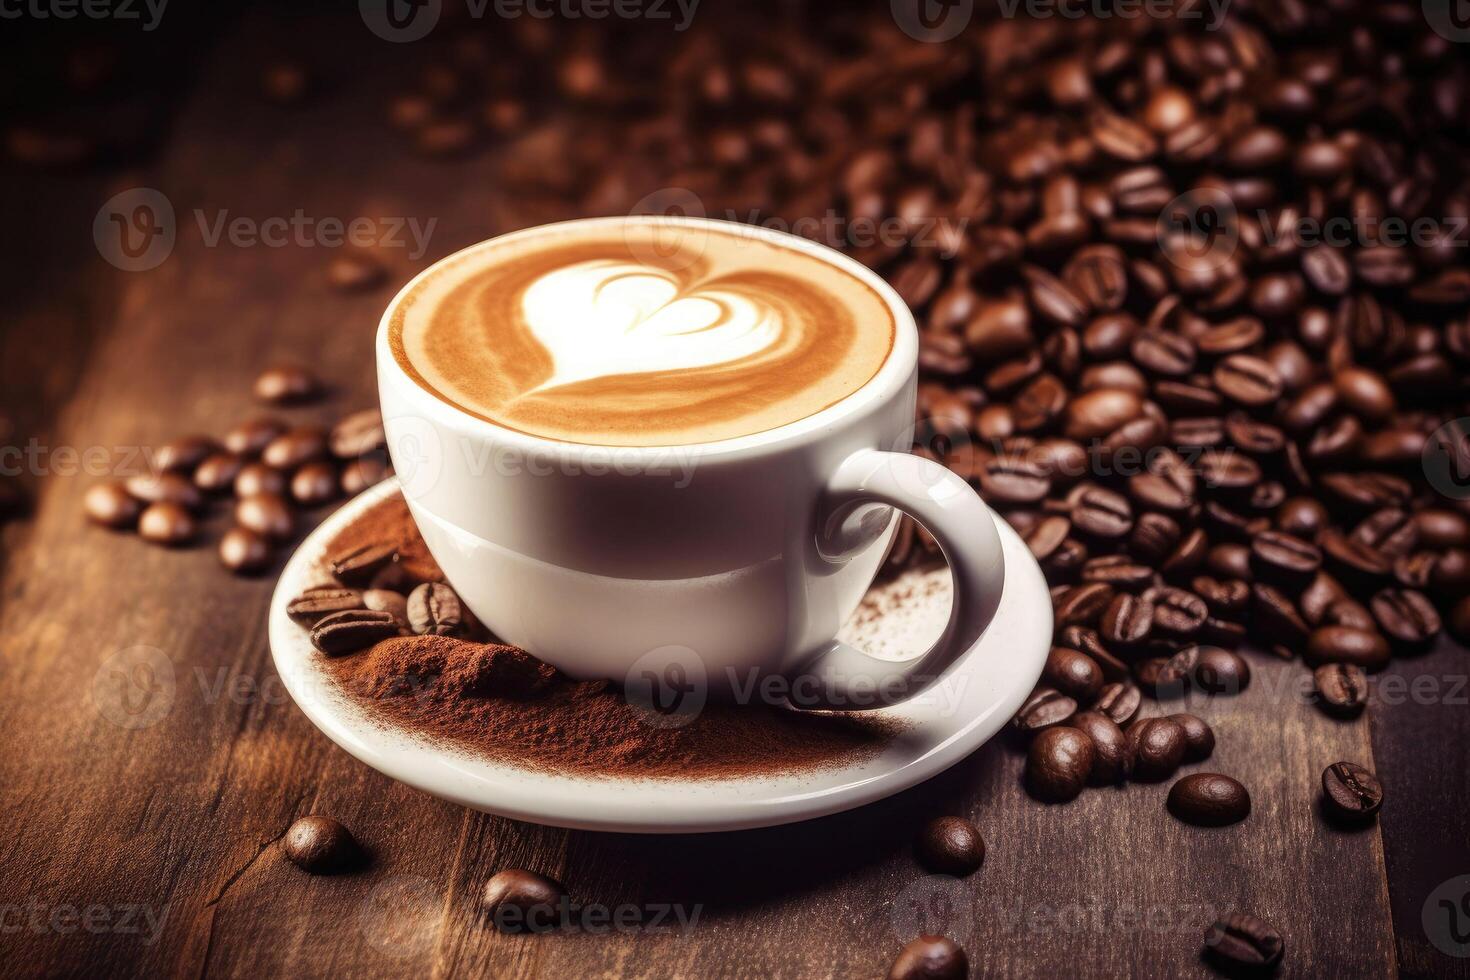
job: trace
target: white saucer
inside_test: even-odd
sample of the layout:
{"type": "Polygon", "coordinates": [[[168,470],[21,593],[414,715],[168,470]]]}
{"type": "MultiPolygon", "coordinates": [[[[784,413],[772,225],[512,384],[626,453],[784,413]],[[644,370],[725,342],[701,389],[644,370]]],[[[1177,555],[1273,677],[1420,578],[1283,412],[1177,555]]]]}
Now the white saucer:
{"type": "MultiPolygon", "coordinates": [[[[286,615],[285,605],[308,586],[330,540],[368,508],[398,491],[392,478],[344,505],[309,535],[288,562],[277,585],[270,608],[269,635],[276,668],[297,705],[334,742],[374,769],[426,792],[478,810],[546,825],[613,832],[668,833],[723,831],[777,825],[832,814],[886,797],[933,777],[971,753],[1004,726],[1039,679],[1051,640],[1051,608],[1047,584],[1028,549],[1008,525],[999,525],[1006,559],[1006,582],[1000,610],[977,648],[956,664],[949,683],[942,682],[915,701],[881,712],[907,725],[880,753],[852,765],[817,772],[713,780],[639,779],[570,776],[521,769],[384,727],[337,690],[303,629],[286,615]]],[[[944,626],[949,610],[949,572],[912,572],[872,589],[842,636],[876,655],[898,659],[921,653],[944,626]]]]}

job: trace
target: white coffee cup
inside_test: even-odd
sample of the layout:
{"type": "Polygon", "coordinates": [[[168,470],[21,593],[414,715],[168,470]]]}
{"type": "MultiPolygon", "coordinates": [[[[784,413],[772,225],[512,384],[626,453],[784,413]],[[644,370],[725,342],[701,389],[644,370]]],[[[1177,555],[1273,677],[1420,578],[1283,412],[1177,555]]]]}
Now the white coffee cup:
{"type": "Polygon", "coordinates": [[[491,251],[528,236],[568,234],[646,220],[755,236],[825,259],[868,285],[889,305],[896,325],[893,348],[877,374],[853,394],[813,415],[768,431],[722,441],[675,447],[596,447],[539,438],[471,416],[424,388],[404,371],[389,345],[389,324],[395,308],[432,267],[402,289],[383,317],[375,344],[380,396],[390,452],[406,500],[429,549],[464,602],[495,633],[574,677],[628,681],[650,676],[695,686],[715,697],[743,691],[785,691],[796,706],[859,709],[890,705],[919,693],[976,644],[997,610],[1004,580],[1002,549],[991,512],[967,483],[944,467],[911,453],[917,379],[918,332],[907,306],[879,276],[835,250],[780,232],[701,218],[593,218],[528,229],[475,245],[451,259],[491,251]],[[876,576],[898,525],[894,507],[912,514],[939,542],[954,577],[954,600],[947,628],[925,655],[900,663],[877,659],[834,638],[876,576]]]}

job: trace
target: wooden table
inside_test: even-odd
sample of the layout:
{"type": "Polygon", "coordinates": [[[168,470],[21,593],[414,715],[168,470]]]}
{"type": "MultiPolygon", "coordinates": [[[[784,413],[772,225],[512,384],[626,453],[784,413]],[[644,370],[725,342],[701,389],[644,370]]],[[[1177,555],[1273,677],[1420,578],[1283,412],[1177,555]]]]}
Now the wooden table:
{"type": "Polygon", "coordinates": [[[1465,652],[1446,643],[1425,657],[1397,661],[1381,683],[1422,684],[1415,694],[1383,698],[1357,723],[1333,722],[1300,700],[1303,667],[1255,656],[1256,680],[1243,696],[1197,704],[1220,736],[1212,767],[1241,777],[1255,798],[1250,820],[1222,831],[1185,827],[1164,812],[1165,785],[1089,791],[1073,806],[1045,807],[1024,795],[1018,747],[1001,738],[930,784],[854,813],[769,831],[677,838],[567,832],[486,817],[397,785],[346,756],[309,724],[276,683],[264,631],[271,576],[245,581],[223,573],[210,547],[172,553],[84,525],[80,499],[95,476],[71,473],[60,447],[95,448],[105,468],[134,466],[133,451],[190,430],[219,433],[252,410],[247,379],[278,358],[314,358],[337,389],[330,403],[295,415],[325,421],[375,399],[369,343],[388,290],[343,297],[323,283],[329,248],[208,246],[194,216],[395,216],[437,221],[426,256],[391,255],[395,283],[446,252],[530,219],[494,187],[485,158],[449,164],[417,159],[385,133],[386,77],[364,67],[383,47],[348,32],[322,50],[324,73],[340,82],[300,109],[282,112],[253,97],[257,52],[276,50],[281,28],[248,16],[208,51],[155,160],[129,175],[58,177],[14,174],[7,193],[6,326],[0,344],[4,444],[40,446],[33,518],[5,528],[0,616],[0,803],[8,825],[0,847],[0,947],[8,975],[224,975],[881,976],[904,939],[892,925],[929,899],[959,896],[948,927],[963,938],[977,976],[1209,976],[1198,956],[1202,927],[1218,913],[1248,909],[1278,924],[1288,939],[1287,976],[1470,976],[1470,963],[1435,950],[1420,923],[1426,896],[1445,879],[1470,872],[1470,737],[1465,652]],[[499,935],[476,918],[475,897],[486,878],[504,866],[526,866],[561,877],[581,899],[606,905],[676,903],[699,918],[692,930],[516,937],[499,935]],[[123,273],[102,262],[91,238],[92,216],[113,192],[141,184],[164,192],[179,216],[174,254],[154,271],[123,273]],[[294,818],[314,811],[338,816],[373,850],[371,868],[342,878],[309,877],[283,859],[278,842],[294,818]],[[984,869],[946,890],[923,873],[910,852],[916,827],[944,812],[975,818],[990,845],[984,869]],[[153,694],[169,703],[153,725],[125,728],[96,709],[93,686],[126,683],[109,658],[140,644],[160,650],[173,681],[153,694]],[[1377,770],[1389,797],[1379,822],[1356,833],[1328,827],[1315,808],[1320,770],[1342,758],[1377,770]]]}

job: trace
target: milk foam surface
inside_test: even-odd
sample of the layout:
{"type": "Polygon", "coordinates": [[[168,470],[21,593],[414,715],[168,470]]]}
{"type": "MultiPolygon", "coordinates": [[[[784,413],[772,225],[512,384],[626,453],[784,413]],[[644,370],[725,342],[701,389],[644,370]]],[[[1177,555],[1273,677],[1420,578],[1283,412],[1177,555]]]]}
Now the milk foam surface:
{"type": "Polygon", "coordinates": [[[739,232],[634,221],[621,228],[602,225],[572,233],[555,230],[449,258],[402,298],[391,317],[389,339],[400,365],[430,392],[465,411],[508,428],[560,441],[613,446],[664,446],[716,441],[775,428],[818,412],[854,392],[874,376],[892,349],[896,324],[886,303],[869,284],[819,257],[739,232]]]}

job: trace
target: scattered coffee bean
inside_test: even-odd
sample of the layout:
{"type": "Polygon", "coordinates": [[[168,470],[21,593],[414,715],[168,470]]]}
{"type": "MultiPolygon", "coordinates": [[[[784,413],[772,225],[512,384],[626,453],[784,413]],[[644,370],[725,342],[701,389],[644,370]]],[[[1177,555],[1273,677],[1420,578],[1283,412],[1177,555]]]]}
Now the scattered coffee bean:
{"type": "Polygon", "coordinates": [[[300,621],[314,623],[330,614],[350,610],[365,608],[363,594],[355,589],[332,586],[320,586],[307,590],[289,602],[286,608],[288,615],[300,621]]]}
{"type": "Polygon", "coordinates": [[[1132,779],[1139,781],[1155,782],[1170,778],[1183,761],[1188,745],[1184,730],[1179,724],[1163,716],[1137,720],[1126,729],[1133,756],[1132,779]]]}
{"type": "Polygon", "coordinates": [[[269,493],[259,493],[238,500],[234,510],[234,516],[237,524],[269,539],[280,541],[289,539],[294,531],[294,520],[289,506],[282,497],[269,493]]]}
{"type": "Polygon", "coordinates": [[[1197,826],[1217,827],[1238,823],[1249,815],[1251,808],[1250,797],[1244,786],[1231,777],[1215,773],[1192,773],[1178,780],[1170,789],[1167,799],[1168,810],[1178,819],[1197,826]]]}
{"type": "Polygon", "coordinates": [[[315,462],[303,465],[292,477],[290,484],[291,496],[296,503],[306,507],[320,506],[337,498],[339,491],[339,480],[336,468],[331,462],[315,462]]]}
{"type": "Polygon", "coordinates": [[[559,927],[560,909],[567,900],[567,893],[563,885],[555,879],[522,869],[504,869],[488,879],[481,896],[481,910],[501,932],[510,933],[529,932],[547,932],[559,927]]]}
{"type": "Polygon", "coordinates": [[[1137,716],[1142,704],[1142,695],[1138,688],[1128,683],[1115,682],[1104,686],[1092,708],[1106,715],[1117,724],[1125,727],[1137,716]]]}
{"type": "Polygon", "coordinates": [[[422,635],[434,635],[455,636],[464,634],[467,627],[467,620],[459,598],[452,588],[445,583],[423,583],[410,593],[407,599],[408,622],[414,633],[422,635]]]}
{"type": "Polygon", "coordinates": [[[408,624],[407,601],[406,597],[399,592],[380,588],[372,588],[364,591],[361,597],[362,605],[369,609],[387,612],[393,615],[403,627],[407,628],[408,624]]]}
{"type": "Polygon", "coordinates": [[[987,850],[977,827],[966,819],[954,815],[933,819],[922,829],[916,844],[916,852],[921,864],[932,873],[961,877],[967,876],[977,870],[983,862],[987,850]]]}
{"type": "Polygon", "coordinates": [[[192,511],[200,507],[203,499],[200,492],[188,478],[176,473],[162,473],[157,475],[141,475],[128,478],[125,484],[127,492],[143,503],[169,503],[192,511]]]}
{"type": "Polygon", "coordinates": [[[183,545],[191,541],[197,533],[197,525],[189,510],[179,504],[167,501],[149,504],[142,512],[138,521],[138,531],[141,537],[153,543],[169,546],[183,545]]]}
{"type": "Polygon", "coordinates": [[[240,498],[244,498],[264,494],[279,496],[284,495],[287,489],[287,475],[280,470],[260,462],[253,462],[243,466],[235,478],[233,487],[235,495],[240,498]]]}
{"type": "Polygon", "coordinates": [[[1068,727],[1052,727],[1040,732],[1033,740],[1029,748],[1026,769],[1026,784],[1032,795],[1045,802],[1057,803],[1069,801],[1077,796],[1086,784],[1091,772],[1095,756],[1095,749],[1090,738],[1084,732],[1068,727]]]}
{"type": "Polygon", "coordinates": [[[1376,593],[1370,601],[1372,615],[1379,629],[1393,642],[1404,649],[1415,650],[1425,648],[1438,635],[1442,627],[1441,619],[1432,602],[1421,592],[1409,589],[1389,588],[1376,593]]]}
{"type": "Polygon", "coordinates": [[[265,417],[257,417],[241,423],[230,430],[221,441],[226,451],[247,458],[258,456],[268,444],[287,430],[286,424],[276,419],[265,417]]]}
{"type": "Polygon", "coordinates": [[[1339,717],[1354,717],[1361,713],[1367,704],[1369,690],[1367,676],[1361,668],[1352,664],[1330,663],[1316,668],[1313,675],[1317,703],[1324,712],[1339,717]]]}
{"type": "Polygon", "coordinates": [[[217,449],[217,444],[207,436],[197,435],[189,435],[166,443],[157,448],[152,461],[157,470],[164,472],[190,473],[207,457],[217,449]]]}
{"type": "Polygon", "coordinates": [[[1035,690],[1026,700],[1013,718],[1012,724],[1019,731],[1030,734],[1066,723],[1076,712],[1078,706],[1076,700],[1052,689],[1043,687],[1035,690]]]}
{"type": "Polygon", "coordinates": [[[316,397],[321,392],[321,385],[314,373],[299,365],[281,365],[264,371],[255,380],[253,390],[256,398],[267,403],[282,405],[303,403],[316,397]]]}
{"type": "Polygon", "coordinates": [[[243,527],[234,527],[224,533],[219,541],[218,551],[221,562],[227,569],[237,573],[248,574],[262,571],[270,565],[273,556],[269,541],[259,533],[243,527]]]}
{"type": "Polygon", "coordinates": [[[1065,647],[1053,647],[1048,656],[1043,672],[1043,679],[1055,689],[1081,703],[1090,703],[1103,686],[1103,675],[1099,665],[1084,653],[1065,647]]]}
{"type": "Polygon", "coordinates": [[[904,946],[888,972],[888,980],[965,980],[969,975],[969,963],[964,950],[957,944],[946,937],[933,935],[921,935],[904,946]]]}
{"type": "Polygon", "coordinates": [[[1312,631],[1306,646],[1305,657],[1307,664],[1313,668],[1331,663],[1344,663],[1357,666],[1371,673],[1384,669],[1388,664],[1390,656],[1390,647],[1383,637],[1375,632],[1338,625],[1326,625],[1312,631]]]}
{"type": "Polygon", "coordinates": [[[370,646],[382,640],[399,634],[399,624],[391,613],[365,609],[354,609],[331,614],[316,622],[310,632],[311,643],[321,652],[331,656],[355,652],[370,646]]]}
{"type": "Polygon", "coordinates": [[[1346,821],[1367,819],[1378,813],[1383,801],[1383,789],[1377,778],[1366,768],[1350,762],[1337,762],[1327,768],[1322,775],[1323,800],[1326,811],[1333,818],[1346,821]]]}
{"type": "Polygon", "coordinates": [[[244,465],[243,457],[229,452],[218,452],[205,457],[194,470],[193,478],[195,486],[207,493],[220,493],[229,491],[233,486],[244,465]]]}
{"type": "Polygon", "coordinates": [[[1215,737],[1212,729],[1204,720],[1195,715],[1187,713],[1177,713],[1166,716],[1169,720],[1178,724],[1184,733],[1186,741],[1186,749],[1183,762],[1190,763],[1202,761],[1212,755],[1215,745],[1215,737]]]}
{"type": "Polygon", "coordinates": [[[1132,676],[1141,691],[1158,700],[1180,699],[1186,693],[1192,671],[1194,647],[1188,647],[1173,656],[1147,657],[1136,662],[1132,669],[1132,676]]]}
{"type": "Polygon", "coordinates": [[[327,437],[325,432],[317,427],[305,426],[289,430],[271,441],[262,450],[261,459],[264,464],[283,470],[293,470],[302,465],[324,457],[327,450],[327,437]]]}
{"type": "Polygon", "coordinates": [[[1314,545],[1281,531],[1267,531],[1254,538],[1250,544],[1252,567],[1258,579],[1289,589],[1299,590],[1311,582],[1322,564],[1322,554],[1314,545]]]}
{"type": "Polygon", "coordinates": [[[1213,646],[1199,646],[1195,657],[1191,677],[1193,685],[1198,689],[1213,694],[1234,695],[1245,689],[1250,681],[1251,673],[1247,662],[1236,653],[1213,646]]]}
{"type": "Polygon", "coordinates": [[[376,409],[368,409],[350,414],[339,421],[329,432],[328,441],[331,454],[339,459],[349,460],[384,449],[386,440],[381,412],[376,409]]]}
{"type": "Polygon", "coordinates": [[[1076,715],[1068,723],[1068,727],[1073,727],[1087,735],[1091,739],[1094,749],[1094,758],[1089,777],[1089,784],[1096,786],[1116,784],[1125,780],[1132,771],[1132,752],[1123,729],[1104,713],[1096,711],[1088,711],[1076,715]]]}
{"type": "Polygon", "coordinates": [[[397,549],[392,543],[370,542],[350,549],[333,554],[328,557],[328,565],[333,575],[342,582],[350,586],[367,586],[382,570],[397,562],[397,549]]]}
{"type": "Polygon", "coordinates": [[[336,820],[325,816],[313,815],[297,819],[287,831],[283,845],[287,857],[300,868],[312,874],[333,874],[353,869],[361,864],[364,856],[361,847],[348,829],[336,820]]]}
{"type": "Polygon", "coordinates": [[[370,456],[350,461],[343,466],[340,478],[340,487],[343,495],[354,496],[383,480],[389,474],[389,468],[386,463],[370,456]]]}
{"type": "Polygon", "coordinates": [[[1280,933],[1263,920],[1247,914],[1235,913],[1224,917],[1210,926],[1204,935],[1204,950],[1207,957],[1228,968],[1257,970],[1273,968],[1280,963],[1284,955],[1285,943],[1280,933]]]}
{"type": "MultiPolygon", "coordinates": [[[[361,253],[345,253],[334,257],[328,268],[328,283],[341,292],[356,292],[370,290],[382,284],[387,279],[387,270],[373,258],[361,253]]],[[[436,155],[443,155],[451,146],[445,140],[453,140],[455,149],[467,145],[459,135],[446,128],[430,132],[430,143],[424,145],[434,149],[436,155]]]]}
{"type": "Polygon", "coordinates": [[[135,529],[143,505],[118,482],[106,482],[92,485],[84,496],[84,508],[87,515],[96,524],[115,529],[135,529]]]}

